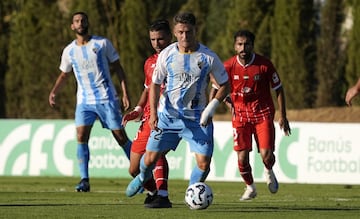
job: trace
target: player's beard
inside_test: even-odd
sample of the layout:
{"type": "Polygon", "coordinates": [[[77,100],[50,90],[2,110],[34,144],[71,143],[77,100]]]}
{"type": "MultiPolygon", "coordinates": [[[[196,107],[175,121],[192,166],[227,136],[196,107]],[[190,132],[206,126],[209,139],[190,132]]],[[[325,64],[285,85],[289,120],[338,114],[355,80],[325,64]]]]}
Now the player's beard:
{"type": "Polygon", "coordinates": [[[247,57],[249,56],[248,53],[242,51],[238,53],[238,57],[241,59],[246,60],[247,57]]]}
{"type": "Polygon", "coordinates": [[[88,34],[88,27],[82,27],[80,28],[79,28],[75,30],[76,34],[81,35],[79,36],[84,36],[88,34]]]}

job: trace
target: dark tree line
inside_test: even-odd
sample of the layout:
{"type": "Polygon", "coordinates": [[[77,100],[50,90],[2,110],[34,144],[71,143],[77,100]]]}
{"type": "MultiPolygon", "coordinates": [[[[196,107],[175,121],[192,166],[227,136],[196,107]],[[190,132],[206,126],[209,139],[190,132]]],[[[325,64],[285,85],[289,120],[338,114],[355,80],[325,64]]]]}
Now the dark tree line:
{"type": "Polygon", "coordinates": [[[70,29],[71,13],[81,10],[88,13],[90,20],[90,33],[105,36],[111,40],[120,55],[120,59],[127,75],[128,85],[132,104],[135,105],[143,88],[143,64],[146,58],[153,53],[148,37],[147,25],[154,19],[165,18],[171,22],[174,15],[180,11],[192,11],[198,18],[198,39],[217,53],[223,61],[233,55],[233,35],[237,30],[247,28],[256,34],[255,51],[269,57],[274,63],[283,81],[286,91],[288,108],[296,109],[329,106],[342,106],[344,94],[347,87],[355,82],[359,76],[360,67],[357,61],[360,51],[360,5],[359,1],[340,1],[298,0],[291,1],[283,0],[164,0],[160,1],[142,0],[95,0],[89,1],[45,0],[32,0],[20,1],[2,0],[0,6],[0,118],[53,118],[71,119],[74,113],[76,84],[72,78],[57,97],[59,108],[51,109],[48,104],[48,95],[59,73],[60,56],[63,48],[75,38],[70,29]]]}

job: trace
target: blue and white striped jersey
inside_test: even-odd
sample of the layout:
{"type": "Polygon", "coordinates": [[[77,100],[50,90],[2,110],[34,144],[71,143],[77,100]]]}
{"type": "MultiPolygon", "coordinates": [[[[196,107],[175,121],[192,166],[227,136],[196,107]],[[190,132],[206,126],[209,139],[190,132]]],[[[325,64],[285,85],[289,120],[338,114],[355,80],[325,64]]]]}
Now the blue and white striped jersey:
{"type": "Polygon", "coordinates": [[[207,91],[210,75],[211,73],[218,84],[223,84],[228,80],[228,76],[225,70],[222,62],[215,53],[205,46],[200,43],[197,51],[190,53],[180,53],[177,46],[177,41],[163,50],[159,55],[152,79],[153,83],[157,84],[161,84],[166,80],[166,87],[161,97],[160,98],[158,112],[163,113],[170,117],[191,119],[196,121],[201,119],[201,113],[207,104],[207,91]]]}
{"type": "Polygon", "coordinates": [[[77,81],[77,104],[94,104],[105,103],[119,99],[111,78],[109,64],[119,59],[119,55],[109,40],[103,37],[93,36],[86,45],[77,45],[75,40],[68,45],[63,51],[61,59],[60,70],[66,73],[73,71],[77,81]]]}

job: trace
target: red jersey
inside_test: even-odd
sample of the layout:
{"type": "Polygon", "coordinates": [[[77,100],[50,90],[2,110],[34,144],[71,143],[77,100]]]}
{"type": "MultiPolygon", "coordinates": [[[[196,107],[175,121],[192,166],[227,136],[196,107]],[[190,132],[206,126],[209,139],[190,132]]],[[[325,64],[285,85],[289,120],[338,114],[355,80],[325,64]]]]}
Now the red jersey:
{"type": "MultiPolygon", "coordinates": [[[[155,68],[156,64],[159,54],[156,53],[146,59],[144,66],[144,70],[145,78],[144,86],[145,88],[149,88],[151,83],[152,83],[152,78],[153,72],[155,68]]],[[[146,120],[149,119],[150,115],[150,107],[149,98],[148,96],[147,102],[143,110],[142,120],[146,120]]],[[[160,91],[161,93],[164,89],[164,85],[162,85],[160,91]]]]}
{"type": "Polygon", "coordinates": [[[231,86],[231,98],[234,104],[235,113],[235,117],[233,117],[233,127],[240,126],[248,122],[254,123],[269,119],[273,120],[275,111],[274,105],[270,89],[271,88],[275,90],[282,86],[280,78],[275,68],[270,60],[258,54],[253,54],[251,61],[247,65],[243,66],[239,61],[236,55],[224,62],[224,65],[229,77],[229,81],[231,86]]]}
{"type": "MultiPolygon", "coordinates": [[[[145,60],[144,69],[145,79],[144,86],[145,88],[149,88],[151,83],[152,83],[152,75],[156,65],[157,57],[158,59],[158,53],[154,54],[145,60]]],[[[150,116],[150,112],[149,97],[143,110],[142,120],[147,120],[150,116]]]]}

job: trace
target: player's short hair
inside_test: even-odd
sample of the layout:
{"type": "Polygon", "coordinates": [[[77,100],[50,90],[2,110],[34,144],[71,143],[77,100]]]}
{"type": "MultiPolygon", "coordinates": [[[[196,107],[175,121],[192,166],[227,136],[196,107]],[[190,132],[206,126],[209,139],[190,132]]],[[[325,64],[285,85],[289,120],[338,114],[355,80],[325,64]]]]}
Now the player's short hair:
{"type": "Polygon", "coordinates": [[[167,34],[171,34],[171,31],[170,26],[168,20],[164,19],[158,19],[154,21],[149,25],[149,31],[163,31],[167,34]]]}
{"type": "Polygon", "coordinates": [[[187,12],[181,12],[176,15],[175,15],[173,20],[174,24],[175,25],[179,23],[186,24],[190,24],[194,26],[196,25],[196,19],[193,13],[187,12]]]}
{"type": "Polygon", "coordinates": [[[241,30],[237,31],[234,35],[234,42],[235,42],[237,37],[245,37],[250,40],[253,45],[255,41],[255,36],[251,31],[247,30],[241,30]]]}
{"type": "Polygon", "coordinates": [[[74,12],[71,17],[71,24],[73,21],[74,16],[79,15],[81,15],[85,17],[86,19],[87,20],[88,20],[88,16],[85,12],[81,11],[76,11],[78,12],[74,12]]]}

